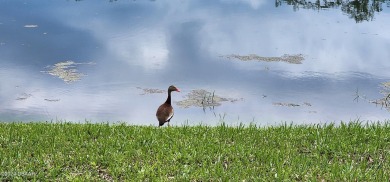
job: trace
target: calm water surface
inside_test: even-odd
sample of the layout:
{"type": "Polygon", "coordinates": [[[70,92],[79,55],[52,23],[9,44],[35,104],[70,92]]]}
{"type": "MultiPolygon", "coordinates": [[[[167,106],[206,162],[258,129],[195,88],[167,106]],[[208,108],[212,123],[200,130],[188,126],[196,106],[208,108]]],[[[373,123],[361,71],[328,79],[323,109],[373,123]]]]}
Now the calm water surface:
{"type": "Polygon", "coordinates": [[[367,4],[352,4],[345,1],[341,4],[296,4],[281,0],[201,1],[174,0],[168,1],[132,1],[126,0],[112,1],[40,1],[0,0],[0,120],[4,122],[13,121],[57,121],[126,122],[130,124],[157,125],[155,111],[166,99],[166,90],[172,83],[183,91],[173,94],[174,117],[171,121],[172,125],[201,124],[217,125],[221,119],[231,124],[254,122],[259,125],[269,125],[291,122],[298,124],[348,121],[356,119],[378,121],[383,121],[390,118],[389,108],[371,102],[385,97],[388,92],[382,84],[390,81],[390,2],[371,1],[367,4]],[[290,63],[282,59],[289,56],[303,58],[299,64],[290,63]],[[197,98],[190,97],[193,92],[203,90],[210,92],[197,98]],[[196,100],[214,106],[190,104],[196,100]],[[251,55],[258,59],[246,60],[251,55]]]}

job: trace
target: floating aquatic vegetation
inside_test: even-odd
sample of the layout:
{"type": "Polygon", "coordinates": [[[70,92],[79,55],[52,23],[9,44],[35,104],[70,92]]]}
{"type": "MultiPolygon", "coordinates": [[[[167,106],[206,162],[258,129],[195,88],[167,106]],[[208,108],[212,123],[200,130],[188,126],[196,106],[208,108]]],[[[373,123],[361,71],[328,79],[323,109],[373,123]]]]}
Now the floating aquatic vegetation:
{"type": "Polygon", "coordinates": [[[382,83],[382,86],[386,89],[390,91],[390,81],[388,82],[386,82],[382,83]]]}
{"type": "Polygon", "coordinates": [[[388,82],[386,82],[382,83],[383,90],[381,92],[384,96],[384,98],[380,99],[382,107],[383,106],[384,106],[390,110],[390,81],[388,82]]]}
{"type": "Polygon", "coordinates": [[[376,105],[379,106],[386,108],[390,111],[390,82],[385,82],[380,85],[382,88],[383,89],[379,92],[383,94],[383,97],[378,99],[370,99],[365,96],[366,95],[361,95],[358,89],[356,91],[354,101],[358,102],[359,100],[360,99],[376,105]]]}
{"type": "MultiPolygon", "coordinates": [[[[390,110],[390,82],[385,82],[381,84],[382,89],[383,88],[380,92],[381,93],[384,95],[383,98],[372,100],[368,100],[368,102],[373,103],[382,107],[384,107],[390,110]]],[[[361,98],[363,97],[357,94],[359,93],[356,93],[358,98],[359,97],[361,98]]]]}
{"type": "Polygon", "coordinates": [[[231,55],[221,56],[229,59],[237,59],[241,61],[249,61],[253,60],[257,61],[274,62],[284,62],[292,64],[302,64],[303,59],[304,61],[304,56],[301,54],[289,55],[291,54],[285,54],[279,57],[269,57],[259,56],[255,54],[246,55],[242,55],[232,54],[231,55]]]}
{"type": "Polygon", "coordinates": [[[280,102],[276,102],[272,104],[276,106],[281,106],[294,107],[301,106],[299,104],[291,103],[284,103],[280,102]]]}
{"type": "Polygon", "coordinates": [[[48,71],[43,71],[41,72],[47,73],[51,75],[55,76],[63,80],[64,82],[69,83],[71,83],[80,80],[82,76],[85,76],[85,74],[81,73],[80,74],[76,68],[76,65],[85,64],[95,64],[91,62],[87,63],[78,63],[71,61],[63,61],[65,62],[60,62],[53,65],[55,66],[48,66],[48,68],[52,68],[48,71]]]}
{"type": "Polygon", "coordinates": [[[21,95],[17,97],[16,100],[25,100],[33,96],[31,95],[33,94],[23,93],[21,94],[19,94],[21,95]]]}
{"type": "Polygon", "coordinates": [[[215,96],[215,92],[211,92],[201,89],[198,90],[193,90],[188,94],[184,97],[187,99],[180,101],[176,102],[177,105],[184,108],[195,107],[203,107],[203,108],[207,107],[211,107],[218,106],[222,104],[222,102],[228,102],[226,101],[235,102],[241,100],[242,100],[242,98],[240,99],[226,98],[216,95],[215,96]]]}
{"type": "MultiPolygon", "coordinates": [[[[276,102],[274,103],[273,104],[273,105],[277,106],[281,106],[294,107],[298,107],[302,105],[294,103],[288,103],[276,102]]],[[[312,105],[310,103],[306,102],[304,102],[303,105],[311,107],[312,105]]]]}
{"type": "Polygon", "coordinates": [[[137,87],[137,89],[142,89],[143,91],[144,92],[139,95],[143,95],[150,94],[159,93],[164,93],[167,91],[159,89],[145,88],[137,87]]]}
{"type": "Polygon", "coordinates": [[[381,106],[383,108],[387,108],[390,112],[390,92],[389,94],[384,96],[383,98],[372,100],[368,100],[369,103],[372,103],[378,106],[381,106]]]}
{"type": "Polygon", "coordinates": [[[46,99],[48,98],[44,99],[45,101],[52,102],[57,102],[61,100],[59,99],[46,99]]]}

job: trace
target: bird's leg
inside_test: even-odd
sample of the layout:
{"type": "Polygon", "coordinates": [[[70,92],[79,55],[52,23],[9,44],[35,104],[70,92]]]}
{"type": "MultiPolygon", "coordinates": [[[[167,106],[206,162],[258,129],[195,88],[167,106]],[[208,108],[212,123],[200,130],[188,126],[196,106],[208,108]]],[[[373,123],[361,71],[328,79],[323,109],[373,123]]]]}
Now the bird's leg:
{"type": "Polygon", "coordinates": [[[168,122],[168,127],[170,127],[169,120],[168,122]]]}

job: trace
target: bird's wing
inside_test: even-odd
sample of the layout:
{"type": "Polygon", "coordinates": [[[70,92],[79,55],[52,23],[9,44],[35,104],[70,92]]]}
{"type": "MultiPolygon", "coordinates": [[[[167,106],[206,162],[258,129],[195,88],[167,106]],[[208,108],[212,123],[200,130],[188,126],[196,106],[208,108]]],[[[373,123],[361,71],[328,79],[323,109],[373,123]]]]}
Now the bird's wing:
{"type": "Polygon", "coordinates": [[[166,121],[170,121],[170,120],[174,115],[174,110],[172,108],[172,112],[170,112],[166,121]]]}

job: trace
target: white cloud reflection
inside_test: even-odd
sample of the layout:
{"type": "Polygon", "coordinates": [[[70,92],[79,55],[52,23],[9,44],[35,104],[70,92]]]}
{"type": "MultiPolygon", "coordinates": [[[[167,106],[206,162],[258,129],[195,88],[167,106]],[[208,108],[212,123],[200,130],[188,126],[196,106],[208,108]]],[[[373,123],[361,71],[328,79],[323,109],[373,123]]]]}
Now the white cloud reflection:
{"type": "MultiPolygon", "coordinates": [[[[278,70],[280,69],[300,75],[301,71],[307,71],[331,73],[338,72],[364,72],[386,76],[390,75],[386,69],[377,69],[386,67],[390,53],[387,49],[390,35],[385,30],[390,29],[388,21],[389,14],[383,13],[374,21],[357,24],[337,9],[332,9],[315,13],[311,10],[302,10],[295,12],[275,8],[275,13],[269,13],[269,8],[274,8],[272,3],[260,0],[250,0],[238,1],[222,0],[223,3],[248,4],[254,9],[260,9],[264,11],[222,11],[223,5],[218,5],[200,8],[196,6],[192,7],[188,1],[171,1],[167,3],[148,3],[149,8],[143,5],[144,11],[154,10],[158,16],[154,17],[142,14],[137,16],[125,12],[121,15],[129,21],[117,20],[121,23],[114,22],[110,14],[102,15],[102,18],[97,19],[93,16],[78,17],[74,19],[69,19],[68,23],[80,29],[86,29],[107,46],[107,50],[110,52],[109,56],[116,56],[116,60],[126,61],[131,65],[137,64],[141,65],[146,69],[159,69],[164,68],[169,60],[168,56],[170,52],[166,36],[173,30],[170,26],[180,26],[184,23],[194,21],[202,23],[201,32],[197,37],[204,51],[209,51],[216,57],[222,54],[257,54],[261,56],[280,56],[284,54],[303,54],[307,56],[303,65],[295,66],[283,64],[276,64],[273,68],[278,70]]],[[[246,69],[253,69],[252,65],[248,67],[242,64],[237,64],[246,69]]],[[[114,4],[112,10],[124,4],[114,4]]],[[[63,9],[64,14],[69,12],[63,9]]]]}
{"type": "MultiPolygon", "coordinates": [[[[167,61],[169,52],[166,46],[165,34],[160,31],[153,31],[145,30],[137,35],[132,35],[131,36],[129,32],[127,37],[112,38],[106,39],[107,47],[108,51],[113,55],[117,56],[116,60],[121,60],[126,62],[130,65],[138,64],[143,66],[144,69],[163,69],[167,61]]],[[[104,36],[104,33],[100,34],[100,32],[94,32],[100,36],[104,36]]]]}

